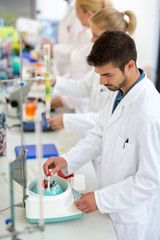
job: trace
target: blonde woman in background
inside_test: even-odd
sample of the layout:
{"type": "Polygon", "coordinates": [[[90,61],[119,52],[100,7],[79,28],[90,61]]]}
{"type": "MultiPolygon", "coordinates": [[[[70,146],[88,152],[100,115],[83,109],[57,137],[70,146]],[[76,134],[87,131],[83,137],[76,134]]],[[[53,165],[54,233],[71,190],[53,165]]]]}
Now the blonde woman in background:
{"type": "MultiPolygon", "coordinates": [[[[110,95],[110,91],[104,86],[99,84],[99,75],[95,73],[93,67],[92,70],[83,77],[85,78],[81,81],[76,81],[72,79],[66,79],[62,77],[53,78],[54,85],[54,89],[58,89],[62,94],[66,94],[77,97],[87,97],[90,99],[89,108],[89,113],[77,113],[69,114],[65,113],[61,115],[58,115],[48,120],[52,127],[58,131],[64,128],[68,131],[82,131],[85,136],[86,131],[90,129],[95,126],[96,117],[99,111],[101,111],[110,95]]],[[[90,24],[92,32],[92,42],[95,42],[98,37],[105,31],[109,29],[115,30],[119,30],[127,33],[132,36],[136,28],[136,18],[135,14],[131,11],[125,11],[122,13],[117,10],[113,8],[105,8],[100,11],[91,17],[90,24]],[[125,20],[124,15],[128,16],[128,21],[125,20]]],[[[54,99],[52,102],[52,107],[55,108],[54,99]]]]}
{"type": "MultiPolygon", "coordinates": [[[[91,70],[91,68],[86,62],[86,57],[89,53],[93,44],[92,44],[90,40],[92,35],[91,33],[90,24],[90,19],[94,14],[96,12],[106,7],[105,0],[76,0],[76,2],[75,7],[77,16],[82,24],[83,25],[83,29],[79,33],[75,42],[74,47],[72,50],[70,60],[70,69],[68,69],[68,71],[63,77],[67,78],[71,78],[80,81],[84,78],[85,74],[91,70]]],[[[62,106],[64,105],[71,109],[74,109],[76,113],[77,112],[88,112],[89,108],[89,101],[88,97],[86,98],[75,98],[71,96],[65,96],[56,98],[54,97],[61,96],[62,93],[56,89],[53,92],[53,96],[55,99],[53,100],[58,107],[58,105],[62,106]]],[[[107,5],[108,6],[109,2],[107,5]]]]}
{"type": "Polygon", "coordinates": [[[90,23],[93,36],[92,41],[95,41],[103,32],[109,30],[107,29],[113,30],[117,30],[128,33],[131,37],[135,31],[137,22],[136,17],[133,11],[129,10],[127,10],[123,12],[121,12],[113,8],[108,8],[110,9],[105,9],[95,14],[91,19],[90,23]],[[127,16],[128,17],[128,21],[123,17],[127,16]],[[95,33],[95,34],[93,33],[94,31],[95,33]]]}

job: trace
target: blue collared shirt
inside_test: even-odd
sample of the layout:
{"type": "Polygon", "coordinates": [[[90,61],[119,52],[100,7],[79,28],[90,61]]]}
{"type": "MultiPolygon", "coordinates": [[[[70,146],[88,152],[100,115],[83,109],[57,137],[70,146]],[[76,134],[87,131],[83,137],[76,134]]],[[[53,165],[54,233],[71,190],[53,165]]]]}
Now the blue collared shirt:
{"type": "Polygon", "coordinates": [[[139,70],[141,74],[141,75],[137,81],[132,85],[130,89],[129,88],[123,96],[123,92],[120,90],[118,90],[118,93],[115,100],[113,107],[112,114],[120,102],[127,94],[133,87],[145,77],[145,74],[143,70],[141,69],[139,69],[139,70]]]}

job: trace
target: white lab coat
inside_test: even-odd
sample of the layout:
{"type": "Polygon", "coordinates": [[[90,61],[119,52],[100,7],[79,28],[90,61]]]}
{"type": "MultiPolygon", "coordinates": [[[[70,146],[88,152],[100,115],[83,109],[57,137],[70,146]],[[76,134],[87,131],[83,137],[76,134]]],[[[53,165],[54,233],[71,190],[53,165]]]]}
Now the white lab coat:
{"type": "Polygon", "coordinates": [[[54,61],[55,73],[57,75],[62,75],[68,72],[68,71],[70,64],[70,55],[74,44],[78,34],[82,29],[82,26],[79,20],[76,15],[75,6],[75,0],[72,0],[72,2],[66,6],[66,11],[62,20],[60,21],[58,35],[58,44],[55,45],[53,49],[53,55],[55,59],[54,61]]]}
{"type": "Polygon", "coordinates": [[[57,77],[56,83],[54,87],[56,91],[57,89],[63,96],[63,94],[67,94],[71,96],[81,98],[81,97],[85,98],[89,98],[89,112],[85,113],[67,114],[68,113],[63,114],[63,120],[64,128],[68,131],[81,131],[84,133],[90,129],[95,126],[95,124],[98,113],[102,110],[106,103],[108,99],[111,92],[105,87],[102,85],[100,85],[99,78],[100,78],[98,74],[94,71],[93,67],[85,76],[83,80],[81,81],[77,81],[73,79],[68,79],[61,77],[57,77]]]}
{"type": "Polygon", "coordinates": [[[68,173],[74,172],[78,168],[90,160],[101,154],[101,164],[99,182],[99,190],[94,191],[97,207],[101,213],[109,213],[119,240],[160,240],[160,160],[160,96],[151,81],[145,77],[129,91],[127,95],[122,99],[112,115],[113,104],[117,93],[112,94],[104,110],[100,115],[100,119],[96,127],[88,131],[86,138],[81,140],[78,144],[67,153],[61,156],[66,159],[68,165],[68,173]],[[129,139],[127,144],[126,139],[129,139]]]}
{"type": "Polygon", "coordinates": [[[78,34],[71,53],[70,60],[70,67],[67,72],[67,73],[63,75],[64,77],[71,78],[78,80],[81,80],[87,72],[91,70],[91,68],[87,63],[86,58],[89,54],[93,45],[93,44],[91,41],[92,36],[91,29],[86,27],[83,27],[81,31],[78,34]]]}
{"type": "MultiPolygon", "coordinates": [[[[72,49],[70,61],[70,69],[69,69],[67,74],[64,75],[65,78],[71,78],[77,80],[75,81],[80,81],[84,78],[85,74],[91,70],[91,68],[87,63],[86,58],[90,52],[90,51],[92,47],[93,43],[91,43],[91,32],[90,28],[84,27],[83,28],[83,29],[78,35],[73,49],[72,49]]],[[[75,99],[75,97],[67,96],[63,96],[66,106],[72,109],[75,109],[75,112],[88,112],[88,106],[89,102],[88,98],[75,99]]],[[[53,93],[53,97],[58,96],[62,95],[61,94],[58,90],[54,89],[53,93]]]]}

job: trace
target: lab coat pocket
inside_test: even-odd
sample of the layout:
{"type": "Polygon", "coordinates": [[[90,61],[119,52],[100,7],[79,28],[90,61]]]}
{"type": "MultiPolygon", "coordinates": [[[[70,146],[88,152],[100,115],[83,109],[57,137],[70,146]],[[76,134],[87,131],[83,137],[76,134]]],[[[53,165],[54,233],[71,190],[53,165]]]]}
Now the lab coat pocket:
{"type": "Polygon", "coordinates": [[[117,140],[115,144],[114,155],[115,160],[118,166],[122,169],[128,169],[133,167],[133,161],[134,157],[133,155],[134,144],[131,144],[129,138],[123,138],[119,135],[118,134],[117,140]]]}

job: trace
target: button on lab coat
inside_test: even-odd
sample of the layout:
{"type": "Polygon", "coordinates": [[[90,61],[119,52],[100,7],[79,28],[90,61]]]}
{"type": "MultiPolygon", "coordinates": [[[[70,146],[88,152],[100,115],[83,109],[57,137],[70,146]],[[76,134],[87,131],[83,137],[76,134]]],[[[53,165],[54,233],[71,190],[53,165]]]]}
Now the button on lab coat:
{"type": "Polygon", "coordinates": [[[78,168],[90,160],[101,154],[99,185],[99,189],[94,192],[97,206],[100,212],[104,214],[109,213],[119,240],[160,240],[160,159],[160,96],[151,81],[145,77],[129,91],[127,95],[122,99],[112,115],[113,104],[117,93],[112,94],[104,110],[100,115],[98,124],[88,132],[86,138],[81,140],[78,144],[67,153],[62,155],[66,160],[68,164],[68,173],[74,172],[78,168]]]}
{"type": "Polygon", "coordinates": [[[79,20],[76,15],[75,6],[75,0],[72,0],[72,2],[66,6],[66,11],[62,20],[60,21],[58,35],[58,44],[55,45],[53,49],[53,53],[55,60],[54,59],[55,69],[55,74],[58,75],[62,75],[68,72],[68,69],[70,65],[70,55],[73,48],[73,46],[77,37],[78,33],[82,30],[82,26],[79,20]]]}

